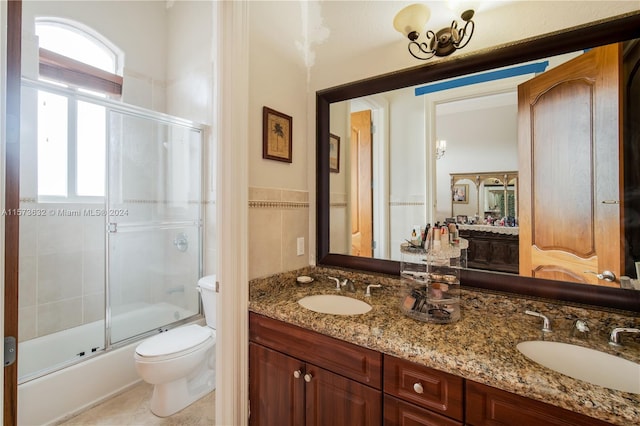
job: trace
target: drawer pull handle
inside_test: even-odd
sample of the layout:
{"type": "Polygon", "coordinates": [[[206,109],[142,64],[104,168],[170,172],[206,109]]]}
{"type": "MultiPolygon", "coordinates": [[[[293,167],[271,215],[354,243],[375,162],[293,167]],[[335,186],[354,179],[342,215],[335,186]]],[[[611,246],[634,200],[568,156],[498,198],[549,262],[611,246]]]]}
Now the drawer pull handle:
{"type": "Polygon", "coordinates": [[[307,383],[311,382],[313,376],[310,374],[308,373],[304,375],[304,379],[307,383]]]}
{"type": "Polygon", "coordinates": [[[413,386],[414,391],[419,394],[422,394],[424,391],[423,386],[419,383],[415,383],[413,386]]]}
{"type": "Polygon", "coordinates": [[[302,373],[300,370],[297,370],[293,372],[293,374],[294,378],[299,379],[301,377],[302,373]]]}

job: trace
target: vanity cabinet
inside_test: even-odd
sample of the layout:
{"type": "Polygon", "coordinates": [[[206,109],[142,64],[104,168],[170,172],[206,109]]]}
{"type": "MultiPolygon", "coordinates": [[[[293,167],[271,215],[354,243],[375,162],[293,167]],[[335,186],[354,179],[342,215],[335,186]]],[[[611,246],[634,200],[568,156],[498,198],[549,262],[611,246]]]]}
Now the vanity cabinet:
{"type": "Polygon", "coordinates": [[[376,426],[382,423],[382,357],[380,353],[288,324],[250,313],[250,350],[249,354],[250,400],[250,425],[349,425],[376,426]]]}
{"type": "Polygon", "coordinates": [[[388,355],[251,312],[249,316],[249,371],[250,425],[298,426],[303,425],[422,426],[497,426],[537,426],[541,425],[560,426],[603,426],[609,423],[555,406],[485,385],[400,358],[388,355]]]}
{"type": "Polygon", "coordinates": [[[443,372],[398,358],[384,355],[384,418],[385,426],[400,425],[416,425],[445,426],[462,425],[464,414],[463,398],[464,390],[464,379],[448,373],[443,372]]]}
{"type": "Polygon", "coordinates": [[[482,384],[466,380],[466,424],[472,426],[506,425],[533,426],[545,425],[552,426],[604,426],[610,424],[605,422],[548,404],[517,395],[482,384]]]}
{"type": "Polygon", "coordinates": [[[469,241],[467,253],[467,268],[495,271],[519,274],[519,235],[513,235],[464,229],[460,229],[459,233],[460,237],[469,241]]]}

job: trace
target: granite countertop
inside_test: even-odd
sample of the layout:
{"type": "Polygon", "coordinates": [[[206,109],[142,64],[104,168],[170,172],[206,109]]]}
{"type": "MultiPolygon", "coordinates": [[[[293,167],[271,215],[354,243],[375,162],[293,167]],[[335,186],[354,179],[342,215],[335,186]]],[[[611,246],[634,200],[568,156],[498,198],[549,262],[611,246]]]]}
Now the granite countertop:
{"type": "Polygon", "coordinates": [[[516,343],[532,340],[553,340],[589,347],[640,363],[640,338],[627,334],[623,336],[625,346],[616,349],[608,345],[608,333],[615,327],[640,327],[640,317],[632,313],[604,311],[589,307],[560,305],[555,302],[494,293],[463,287],[461,291],[461,320],[452,324],[436,324],[420,322],[403,315],[399,309],[402,281],[396,277],[317,267],[308,268],[250,281],[250,311],[362,346],[520,395],[551,404],[619,425],[640,424],[640,395],[609,389],[569,377],[546,368],[528,359],[517,350],[516,343]],[[317,294],[336,294],[335,285],[327,276],[352,279],[356,286],[356,294],[342,290],[340,294],[367,301],[374,309],[363,315],[343,316],[317,313],[301,307],[297,302],[301,297],[317,294]],[[570,332],[575,319],[585,319],[591,329],[588,339],[571,337],[570,332]],[[541,333],[542,319],[523,314],[525,310],[533,310],[549,316],[554,333],[541,333]],[[296,284],[297,275],[307,275],[316,279],[310,284],[296,284]],[[364,298],[366,284],[383,284],[382,288],[372,288],[372,297],[364,298]]]}

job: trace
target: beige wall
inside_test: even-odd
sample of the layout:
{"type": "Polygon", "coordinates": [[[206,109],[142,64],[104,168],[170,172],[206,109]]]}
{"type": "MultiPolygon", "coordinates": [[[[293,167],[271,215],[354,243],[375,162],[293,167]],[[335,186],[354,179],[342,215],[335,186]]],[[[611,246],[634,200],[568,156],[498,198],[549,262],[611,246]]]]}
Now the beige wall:
{"type": "Polygon", "coordinates": [[[250,279],[309,265],[309,185],[307,177],[308,151],[313,150],[315,140],[308,140],[307,105],[307,73],[302,56],[297,53],[295,39],[302,36],[300,20],[302,11],[300,2],[249,2],[250,52],[249,122],[248,126],[249,148],[249,253],[248,266],[250,279]],[[264,105],[292,117],[292,163],[262,159],[263,136],[262,131],[262,115],[264,105]],[[304,255],[297,255],[297,238],[304,238],[304,255]]]}

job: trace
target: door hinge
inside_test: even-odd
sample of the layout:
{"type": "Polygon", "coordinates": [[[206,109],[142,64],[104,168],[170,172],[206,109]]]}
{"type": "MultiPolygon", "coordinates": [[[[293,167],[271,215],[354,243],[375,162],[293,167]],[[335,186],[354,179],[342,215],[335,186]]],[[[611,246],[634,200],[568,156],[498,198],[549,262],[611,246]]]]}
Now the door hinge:
{"type": "Polygon", "coordinates": [[[377,246],[377,244],[375,240],[373,241],[372,242],[372,249],[375,250],[377,246]]]}
{"type": "Polygon", "coordinates": [[[375,134],[376,130],[376,128],[374,124],[371,124],[370,129],[371,134],[375,134]]]}
{"type": "Polygon", "coordinates": [[[4,366],[6,367],[12,365],[16,360],[16,341],[15,337],[11,336],[4,337],[4,366]]]}
{"type": "Polygon", "coordinates": [[[116,233],[117,231],[117,223],[109,223],[107,228],[107,232],[112,233],[116,233]]]}

